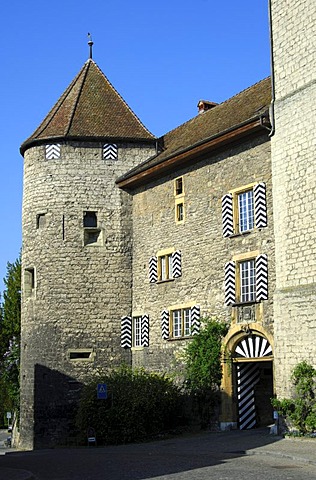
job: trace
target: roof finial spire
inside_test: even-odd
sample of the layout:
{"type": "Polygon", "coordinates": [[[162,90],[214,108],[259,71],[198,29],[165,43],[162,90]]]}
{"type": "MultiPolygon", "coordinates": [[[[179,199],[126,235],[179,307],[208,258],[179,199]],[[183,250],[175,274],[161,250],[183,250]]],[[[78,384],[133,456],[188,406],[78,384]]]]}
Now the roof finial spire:
{"type": "Polygon", "coordinates": [[[89,40],[88,43],[90,49],[90,53],[89,58],[92,59],[92,50],[93,44],[92,37],[91,33],[88,33],[89,40]]]}

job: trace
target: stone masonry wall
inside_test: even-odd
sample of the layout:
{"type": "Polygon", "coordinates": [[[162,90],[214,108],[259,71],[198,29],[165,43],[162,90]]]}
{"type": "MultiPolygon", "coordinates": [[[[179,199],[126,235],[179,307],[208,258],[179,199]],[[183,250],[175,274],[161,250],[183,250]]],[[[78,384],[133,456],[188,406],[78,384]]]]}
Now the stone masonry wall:
{"type": "Polygon", "coordinates": [[[45,146],[32,147],[25,152],[23,212],[23,250],[22,263],[23,275],[22,336],[21,445],[27,448],[32,447],[34,427],[35,446],[46,446],[60,442],[65,433],[67,420],[78,397],[81,384],[99,369],[110,368],[121,363],[130,361],[129,353],[120,348],[120,316],[131,307],[131,239],[132,225],[130,196],[116,187],[115,179],[152,154],[151,146],[145,145],[119,144],[117,160],[102,160],[102,144],[72,143],[61,143],[61,159],[45,160],[45,146]],[[84,245],[83,211],[95,211],[101,235],[98,243],[84,245]],[[35,287],[31,291],[28,277],[32,268],[35,272],[35,287]],[[70,358],[70,350],[75,357],[90,351],[90,358],[70,358]]]}
{"type": "Polygon", "coordinates": [[[300,361],[305,360],[316,365],[315,343],[316,335],[316,236],[315,229],[316,207],[316,169],[315,156],[316,136],[314,112],[316,101],[316,4],[311,0],[301,0],[296,2],[278,1],[272,0],[272,27],[274,52],[275,94],[275,132],[271,142],[276,253],[275,335],[276,392],[280,397],[291,394],[290,377],[294,366],[300,361]]]}
{"type": "Polygon", "coordinates": [[[177,358],[189,339],[163,340],[161,336],[161,311],[176,305],[186,306],[201,305],[201,317],[214,316],[230,323],[232,319],[232,308],[224,306],[224,265],[235,255],[253,251],[268,254],[269,282],[269,300],[263,302],[263,325],[272,331],[273,314],[272,299],[274,288],[274,247],[272,209],[272,192],[270,162],[270,146],[265,133],[259,138],[247,142],[241,147],[235,147],[196,163],[190,167],[184,168],[135,192],[133,202],[133,315],[149,313],[149,347],[132,349],[133,364],[144,365],[154,370],[178,370],[177,358]],[[243,235],[237,235],[232,238],[223,238],[222,227],[221,199],[229,190],[242,187],[253,182],[266,182],[267,191],[268,227],[243,235]],[[182,252],[182,276],[171,281],[149,284],[148,265],[149,258],[160,250],[173,248],[182,252]],[[184,224],[176,224],[175,216],[174,179],[183,175],[185,218],[184,224]]]}

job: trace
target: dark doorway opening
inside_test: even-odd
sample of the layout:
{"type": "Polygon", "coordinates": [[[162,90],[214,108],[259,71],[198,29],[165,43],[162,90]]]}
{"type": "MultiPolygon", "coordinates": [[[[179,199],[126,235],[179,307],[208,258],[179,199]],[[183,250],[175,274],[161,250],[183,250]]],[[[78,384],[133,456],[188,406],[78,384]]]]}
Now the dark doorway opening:
{"type": "Polygon", "coordinates": [[[273,396],[273,361],[243,361],[235,363],[235,382],[238,407],[238,421],[239,429],[247,429],[256,428],[269,425],[273,423],[273,409],[271,403],[271,399],[273,396]]]}

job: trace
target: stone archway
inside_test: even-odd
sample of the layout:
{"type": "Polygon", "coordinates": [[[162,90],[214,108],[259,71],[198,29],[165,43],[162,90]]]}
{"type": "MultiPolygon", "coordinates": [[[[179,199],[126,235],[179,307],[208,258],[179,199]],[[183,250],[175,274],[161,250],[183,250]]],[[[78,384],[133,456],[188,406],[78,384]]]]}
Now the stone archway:
{"type": "Polygon", "coordinates": [[[246,325],[236,324],[231,327],[223,342],[223,359],[222,366],[223,372],[221,388],[221,403],[220,426],[222,430],[235,428],[246,429],[271,424],[273,420],[273,411],[270,399],[274,395],[273,376],[273,335],[259,323],[254,322],[246,325]]]}

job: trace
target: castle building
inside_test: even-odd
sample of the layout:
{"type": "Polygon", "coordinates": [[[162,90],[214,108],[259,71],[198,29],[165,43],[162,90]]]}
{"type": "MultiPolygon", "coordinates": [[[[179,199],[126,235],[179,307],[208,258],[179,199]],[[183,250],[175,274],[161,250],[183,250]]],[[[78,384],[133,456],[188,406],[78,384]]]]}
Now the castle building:
{"type": "Polygon", "coordinates": [[[315,214],[315,162],[311,154],[315,139],[311,106],[315,95],[315,52],[312,48],[315,7],[305,0],[292,6],[271,0],[273,74],[219,105],[200,100],[196,117],[158,139],[145,128],[91,58],[87,62],[34,133],[21,146],[24,163],[22,286],[21,399],[20,444],[21,448],[39,448],[63,443],[69,434],[71,417],[83,383],[100,369],[114,368],[123,362],[155,371],[173,371],[185,346],[201,327],[201,319],[213,316],[228,323],[229,331],[223,342],[223,371],[221,412],[218,420],[221,427],[246,429],[272,423],[271,395],[289,393],[291,368],[303,358],[316,365],[313,343],[315,327],[315,235],[312,219],[315,214]],[[301,17],[297,31],[285,26],[284,11],[288,19],[301,17]],[[292,43],[303,24],[305,33],[300,42],[292,43]]]}

